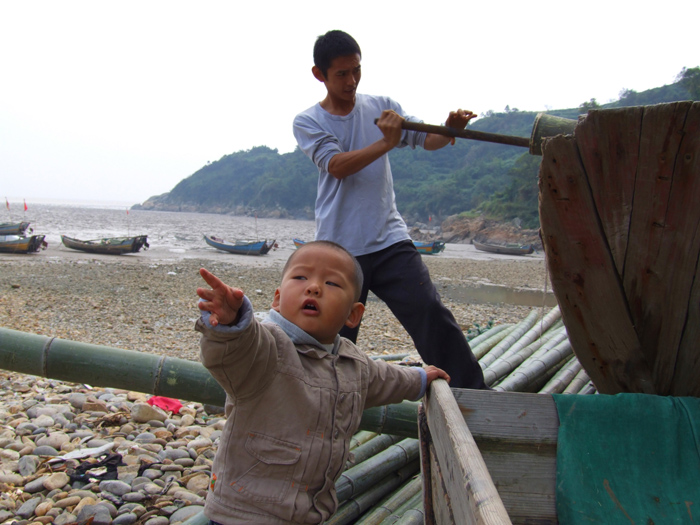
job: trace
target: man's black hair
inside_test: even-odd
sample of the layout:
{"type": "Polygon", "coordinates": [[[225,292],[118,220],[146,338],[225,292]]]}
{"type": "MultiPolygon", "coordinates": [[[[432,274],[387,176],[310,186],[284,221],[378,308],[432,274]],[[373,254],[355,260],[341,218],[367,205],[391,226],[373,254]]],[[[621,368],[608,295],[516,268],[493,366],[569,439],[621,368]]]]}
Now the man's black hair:
{"type": "Polygon", "coordinates": [[[317,38],[314,48],[314,65],[319,68],[325,78],[333,60],[338,57],[347,56],[357,54],[361,56],[361,51],[359,45],[351,35],[339,30],[332,30],[317,38]]]}

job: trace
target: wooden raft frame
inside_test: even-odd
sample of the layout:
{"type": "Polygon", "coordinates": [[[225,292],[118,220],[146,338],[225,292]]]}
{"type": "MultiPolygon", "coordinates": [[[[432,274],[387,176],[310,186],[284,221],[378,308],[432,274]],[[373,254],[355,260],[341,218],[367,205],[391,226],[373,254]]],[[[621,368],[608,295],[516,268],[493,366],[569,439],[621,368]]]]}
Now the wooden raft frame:
{"type": "Polygon", "coordinates": [[[433,381],[419,412],[419,434],[426,524],[492,525],[536,523],[542,525],[557,523],[555,500],[556,488],[556,450],[559,422],[554,399],[548,395],[457,389],[451,390],[444,380],[433,381]]]}

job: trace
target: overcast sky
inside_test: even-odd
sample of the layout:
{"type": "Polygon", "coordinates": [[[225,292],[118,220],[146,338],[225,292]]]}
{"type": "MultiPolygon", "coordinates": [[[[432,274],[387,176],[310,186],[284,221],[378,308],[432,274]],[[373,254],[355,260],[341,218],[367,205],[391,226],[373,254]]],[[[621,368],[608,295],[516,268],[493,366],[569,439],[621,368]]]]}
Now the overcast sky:
{"type": "Polygon", "coordinates": [[[617,99],[621,89],[644,90],[672,83],[682,68],[700,66],[697,22],[700,18],[699,0],[669,0],[654,3],[608,1],[471,2],[466,0],[430,2],[392,1],[166,1],[0,1],[0,195],[11,202],[59,200],[114,201],[132,204],[166,192],[207,163],[234,152],[265,144],[285,154],[296,147],[291,128],[294,115],[325,97],[325,87],[311,76],[314,38],[330,29],[344,29],[357,39],[363,51],[361,92],[392,96],[410,113],[433,125],[442,123],[451,109],[464,108],[480,113],[512,107],[530,111],[576,107],[593,97],[602,103],[617,99]]]}

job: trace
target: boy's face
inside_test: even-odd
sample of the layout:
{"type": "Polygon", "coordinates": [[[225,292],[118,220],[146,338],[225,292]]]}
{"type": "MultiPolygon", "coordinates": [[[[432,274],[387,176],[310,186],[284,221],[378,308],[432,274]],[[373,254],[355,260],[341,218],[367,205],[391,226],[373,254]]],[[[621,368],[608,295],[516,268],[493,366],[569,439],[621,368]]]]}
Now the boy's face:
{"type": "Polygon", "coordinates": [[[311,69],[316,79],[324,83],[331,98],[339,102],[354,103],[357,87],[361,78],[361,57],[359,54],[347,55],[349,56],[336,57],[332,62],[327,72],[326,76],[315,66],[311,69]]]}
{"type": "Polygon", "coordinates": [[[326,344],[333,343],[338,332],[345,325],[352,328],[358,325],[364,311],[363,303],[355,302],[354,263],[345,253],[327,246],[309,246],[301,248],[295,254],[284,275],[280,287],[276,290],[272,308],[321,343],[326,344]]]}

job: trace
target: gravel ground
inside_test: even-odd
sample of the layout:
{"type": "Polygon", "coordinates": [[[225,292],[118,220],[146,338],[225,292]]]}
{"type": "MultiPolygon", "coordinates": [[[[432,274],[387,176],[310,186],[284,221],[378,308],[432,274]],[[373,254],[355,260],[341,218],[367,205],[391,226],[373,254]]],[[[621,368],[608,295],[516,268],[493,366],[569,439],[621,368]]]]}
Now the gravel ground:
{"type": "MultiPolygon", "coordinates": [[[[166,260],[130,256],[115,257],[86,255],[69,258],[3,257],[0,278],[0,326],[42,335],[187,359],[197,360],[199,334],[192,329],[199,314],[195,289],[204,284],[197,271],[204,265],[229,284],[242,288],[250,298],[256,311],[267,311],[280,278],[282,260],[271,266],[254,265],[254,258],[237,257],[233,265],[230,258],[222,261],[192,259],[166,260]]],[[[523,319],[537,303],[541,305],[539,297],[545,289],[545,267],[543,258],[479,260],[425,257],[433,280],[464,331],[473,330],[478,326],[516,322],[523,319]],[[489,295],[497,302],[496,290],[524,289],[534,294],[535,304],[527,306],[490,302],[489,295]],[[476,299],[471,292],[481,290],[476,299]]],[[[369,301],[357,344],[370,355],[411,352],[413,348],[410,338],[385,305],[376,299],[369,301]]]]}

